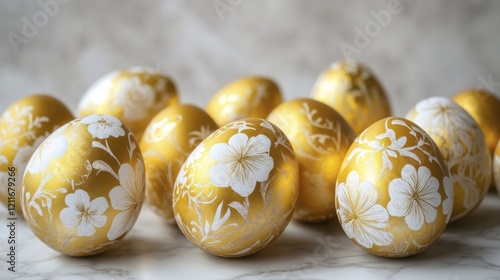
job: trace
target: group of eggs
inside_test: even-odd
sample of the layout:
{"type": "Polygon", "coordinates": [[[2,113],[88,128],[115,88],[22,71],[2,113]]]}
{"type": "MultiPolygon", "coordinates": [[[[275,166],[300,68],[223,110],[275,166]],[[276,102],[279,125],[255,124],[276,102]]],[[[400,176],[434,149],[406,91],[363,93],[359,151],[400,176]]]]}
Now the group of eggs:
{"type": "Polygon", "coordinates": [[[174,83],[167,76],[142,68],[133,68],[110,73],[96,82],[83,97],[74,116],[61,102],[50,96],[36,95],[21,99],[9,106],[0,119],[0,199],[6,205],[12,192],[7,186],[8,178],[14,176],[17,185],[16,204],[34,234],[50,247],[64,254],[75,256],[93,255],[106,250],[123,238],[133,226],[139,214],[144,200],[166,220],[177,225],[189,240],[209,254],[226,257],[244,256],[258,251],[279,237],[292,218],[306,222],[321,222],[337,217],[347,236],[363,249],[376,255],[388,257],[403,257],[421,252],[441,235],[449,221],[458,220],[478,207],[493,182],[500,189],[500,127],[496,122],[499,118],[500,99],[483,90],[466,91],[452,98],[432,97],[419,102],[404,118],[392,117],[389,103],[381,85],[367,67],[351,60],[333,64],[322,73],[312,91],[312,97],[283,102],[279,87],[266,77],[248,77],[230,83],[213,96],[204,110],[192,105],[180,103],[174,83]]]}

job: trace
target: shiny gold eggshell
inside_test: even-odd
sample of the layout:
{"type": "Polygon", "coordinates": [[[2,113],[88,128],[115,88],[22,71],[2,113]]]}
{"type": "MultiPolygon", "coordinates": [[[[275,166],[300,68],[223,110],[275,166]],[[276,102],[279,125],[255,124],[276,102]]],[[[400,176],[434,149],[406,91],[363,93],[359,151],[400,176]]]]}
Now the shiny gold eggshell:
{"type": "Polygon", "coordinates": [[[206,107],[208,113],[220,127],[230,122],[243,118],[266,118],[275,107],[282,102],[282,98],[281,93],[276,83],[271,79],[263,77],[247,77],[232,82],[221,89],[211,98],[206,107]]]}
{"type": "Polygon", "coordinates": [[[298,166],[292,146],[282,131],[277,127],[266,120],[255,118],[247,118],[226,125],[217,130],[203,141],[189,156],[179,172],[174,189],[173,208],[177,224],[187,238],[198,247],[211,254],[224,257],[237,257],[251,254],[262,249],[280,235],[291,219],[298,194],[298,166]]]}
{"type": "Polygon", "coordinates": [[[140,140],[146,127],[154,116],[159,112],[170,105],[178,103],[178,97],[175,85],[171,79],[163,74],[147,68],[130,68],[112,72],[104,76],[93,84],[87,91],[81,99],[77,109],[77,116],[82,117],[92,114],[108,114],[116,117],[123,121],[135,135],[136,139],[140,140]]]}
{"type": "Polygon", "coordinates": [[[448,169],[438,148],[427,133],[415,124],[403,118],[391,117],[374,123],[357,137],[347,153],[338,176],[338,181],[335,194],[336,200],[337,216],[345,233],[361,248],[375,255],[386,257],[403,257],[416,254],[424,250],[436,240],[444,230],[451,216],[453,205],[453,188],[448,169]]]}
{"type": "Polygon", "coordinates": [[[430,136],[439,148],[449,169],[454,186],[455,202],[451,221],[457,220],[471,212],[479,206],[487,192],[491,182],[491,172],[492,166],[488,148],[481,129],[471,116],[462,108],[452,100],[442,97],[432,97],[419,102],[408,114],[407,118],[423,128],[430,136]]]}
{"type": "Polygon", "coordinates": [[[335,109],[350,125],[358,136],[363,130],[376,121],[383,118],[391,116],[391,110],[389,101],[380,83],[371,71],[365,66],[357,62],[349,60],[334,63],[320,75],[311,93],[312,98],[325,103],[335,109]]]}
{"type": "Polygon", "coordinates": [[[453,100],[470,114],[474,120],[478,123],[482,130],[488,146],[491,156],[494,153],[497,143],[500,139],[500,127],[499,123],[500,117],[500,99],[493,94],[487,91],[479,89],[474,90],[469,90],[461,92],[454,96],[453,100]]]}
{"type": "Polygon", "coordinates": [[[91,115],[67,123],[49,136],[37,149],[28,163],[24,177],[23,196],[22,206],[25,219],[29,227],[40,240],[53,249],[64,254],[74,256],[84,256],[96,254],[106,250],[123,238],[133,226],[140,212],[144,196],[145,177],[143,160],[136,138],[119,119],[108,115],[91,115]]]}
{"type": "Polygon", "coordinates": [[[146,171],[146,200],[155,212],[163,217],[170,222],[174,222],[172,206],[172,201],[173,189],[176,177],[182,165],[187,157],[198,144],[218,128],[216,124],[206,112],[196,106],[185,104],[179,104],[170,106],[159,113],[153,118],[147,127],[140,143],[143,154],[146,171]]]}
{"type": "Polygon", "coordinates": [[[355,137],[353,130],[341,116],[330,106],[312,99],[299,99],[279,104],[270,114],[267,119],[279,127],[288,137],[295,151],[299,167],[300,189],[294,217],[300,221],[320,222],[334,217],[336,212],[335,207],[334,194],[338,171],[345,155],[355,137]]]}
{"type": "Polygon", "coordinates": [[[12,180],[11,188],[15,190],[16,196],[15,200],[8,207],[12,209],[15,205],[15,209],[18,213],[22,213],[21,201],[20,197],[23,180],[24,171],[31,156],[40,143],[51,133],[56,129],[74,118],[72,114],[65,105],[55,98],[47,95],[33,95],[18,100],[7,108],[0,118],[0,198],[2,203],[7,205],[8,199],[8,175],[9,167],[14,168],[15,175],[12,180]]]}

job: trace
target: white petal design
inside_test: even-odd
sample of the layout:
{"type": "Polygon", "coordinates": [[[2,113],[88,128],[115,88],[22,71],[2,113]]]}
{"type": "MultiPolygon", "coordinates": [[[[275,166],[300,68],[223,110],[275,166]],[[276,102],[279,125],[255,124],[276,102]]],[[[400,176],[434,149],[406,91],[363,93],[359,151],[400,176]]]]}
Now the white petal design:
{"type": "Polygon", "coordinates": [[[339,205],[338,214],[340,218],[342,227],[349,238],[355,239],[360,245],[367,248],[371,248],[375,245],[383,246],[392,243],[393,237],[391,233],[382,230],[387,224],[389,217],[387,211],[381,205],[377,204],[378,194],[374,185],[367,181],[360,182],[359,175],[354,169],[348,174],[346,183],[343,182],[338,185],[336,192],[339,205]]]}
{"type": "Polygon", "coordinates": [[[119,81],[115,100],[116,106],[120,107],[123,111],[123,117],[127,120],[140,120],[146,117],[151,108],[155,105],[156,94],[154,88],[147,84],[142,82],[138,76],[132,76],[134,77],[120,79],[119,81]]]}
{"type": "Polygon", "coordinates": [[[87,129],[89,133],[91,133],[94,138],[105,139],[109,138],[111,136],[117,138],[125,135],[125,131],[123,130],[121,121],[117,118],[112,116],[106,115],[100,115],[96,114],[85,117],[81,119],[81,123],[88,125],[87,129]]]}
{"type": "Polygon", "coordinates": [[[104,197],[99,197],[91,201],[88,193],[82,190],[76,190],[75,193],[66,195],[65,200],[67,207],[60,212],[60,218],[63,224],[68,228],[77,228],[77,236],[92,236],[96,232],[95,227],[102,227],[106,223],[107,219],[103,214],[109,206],[108,203],[104,197]]]}
{"type": "Polygon", "coordinates": [[[33,174],[39,173],[45,171],[49,166],[51,159],[60,157],[64,155],[68,148],[68,143],[67,139],[64,135],[60,135],[62,131],[68,126],[66,125],[57,130],[53,133],[46,139],[41,144],[35,151],[30,160],[27,167],[27,171],[33,174]]]}
{"type": "Polygon", "coordinates": [[[441,196],[438,192],[439,186],[439,182],[436,178],[431,176],[430,170],[424,166],[420,166],[418,172],[412,165],[408,164],[402,168],[402,176],[391,181],[389,185],[389,195],[391,199],[388,204],[387,209],[391,216],[404,217],[406,223],[411,230],[419,230],[422,226],[424,222],[430,223],[435,220],[437,213],[436,209],[441,203],[441,196]]]}
{"type": "Polygon", "coordinates": [[[136,165],[135,170],[128,164],[123,164],[120,168],[118,173],[120,184],[120,186],[115,187],[111,190],[109,195],[111,200],[111,204],[114,209],[121,210],[122,212],[116,215],[113,221],[110,229],[107,235],[109,240],[113,240],[121,236],[130,230],[133,226],[140,212],[144,198],[144,186],[145,182],[144,173],[144,164],[139,160],[136,165]]]}
{"type": "Polygon", "coordinates": [[[210,177],[214,185],[218,187],[231,187],[235,192],[244,197],[248,197],[254,190],[257,182],[263,182],[267,180],[271,171],[274,166],[274,162],[272,158],[269,154],[271,143],[270,139],[264,135],[259,135],[248,139],[247,135],[243,133],[237,133],[231,137],[227,143],[219,143],[214,145],[210,150],[210,157],[218,163],[210,169],[210,177]]]}

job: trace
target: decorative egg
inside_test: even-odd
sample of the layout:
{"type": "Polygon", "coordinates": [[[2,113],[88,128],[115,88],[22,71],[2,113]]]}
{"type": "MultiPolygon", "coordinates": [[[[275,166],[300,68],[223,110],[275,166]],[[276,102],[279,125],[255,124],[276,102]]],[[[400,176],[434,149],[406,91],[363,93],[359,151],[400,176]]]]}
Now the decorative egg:
{"type": "Polygon", "coordinates": [[[108,114],[116,117],[123,121],[135,135],[136,139],[141,139],[144,130],[154,116],[159,112],[170,105],[178,103],[178,97],[175,85],[170,78],[161,73],[147,68],[135,67],[133,68],[125,69],[112,72],[104,76],[93,84],[87,91],[81,99],[77,109],[77,116],[82,117],[92,114],[108,114]]]}
{"type": "Polygon", "coordinates": [[[140,212],[144,198],[145,178],[143,159],[135,137],[119,119],[108,115],[92,115],[69,122],[49,136],[36,150],[28,163],[24,177],[24,185],[22,190],[23,200],[22,204],[25,219],[29,227],[40,240],[53,249],[64,254],[74,256],[86,256],[96,254],[106,250],[123,238],[133,226],[140,212]]]}
{"type": "Polygon", "coordinates": [[[454,187],[455,203],[451,220],[455,221],[471,212],[479,206],[488,191],[491,181],[492,164],[488,148],[481,129],[471,116],[457,104],[449,99],[442,97],[432,97],[419,102],[408,114],[407,118],[423,128],[431,137],[439,148],[449,169],[454,187]]]}
{"type": "Polygon", "coordinates": [[[46,95],[33,95],[19,100],[9,106],[0,118],[0,198],[2,203],[6,205],[8,210],[14,210],[22,214],[21,200],[20,196],[23,183],[23,174],[27,164],[34,151],[47,136],[62,125],[70,121],[74,118],[72,114],[65,105],[53,97],[46,95]],[[9,197],[9,194],[16,194],[13,202],[13,197],[9,197]]]}
{"type": "Polygon", "coordinates": [[[374,123],[357,137],[347,153],[340,170],[336,187],[336,200],[337,216],[345,233],[353,242],[366,251],[379,256],[388,257],[403,257],[416,254],[426,249],[440,236],[448,224],[453,208],[453,187],[447,166],[438,148],[429,135],[417,125],[403,118],[391,117],[374,123]]]}
{"type": "Polygon", "coordinates": [[[268,120],[278,126],[288,137],[295,151],[299,167],[300,189],[294,216],[297,220],[312,222],[320,222],[335,217],[335,186],[338,172],[344,157],[355,137],[354,132],[344,119],[333,109],[328,105],[312,99],[298,99],[278,105],[269,115],[268,120]]]}
{"type": "Polygon", "coordinates": [[[481,128],[487,143],[491,156],[494,153],[497,143],[500,139],[500,126],[497,121],[500,120],[500,100],[497,96],[487,91],[478,89],[476,90],[468,90],[457,94],[453,99],[455,102],[468,112],[481,128]]]}
{"type": "Polygon", "coordinates": [[[391,116],[391,110],[389,102],[380,83],[371,71],[365,66],[353,60],[347,60],[334,63],[320,75],[312,91],[312,98],[325,103],[335,109],[350,125],[358,136],[363,130],[376,121],[383,118],[391,116]]]}
{"type": "Polygon", "coordinates": [[[263,119],[255,118],[247,118],[224,125],[200,143],[189,156],[181,168],[174,187],[173,210],[177,224],[186,237],[198,247],[211,254],[224,257],[238,257],[251,254],[262,249],[274,240],[279,237],[291,219],[298,194],[298,165],[292,146],[284,133],[275,125],[263,119]]]}
{"type": "Polygon", "coordinates": [[[234,81],[227,85],[217,92],[211,99],[206,106],[206,110],[220,127],[230,122],[245,118],[266,118],[273,109],[282,102],[282,98],[280,90],[274,81],[265,77],[247,77],[234,81]]]}
{"type": "Polygon", "coordinates": [[[147,127],[140,144],[144,159],[146,174],[146,200],[155,212],[163,217],[170,222],[174,222],[172,206],[173,189],[176,177],[183,163],[196,146],[218,128],[216,124],[206,112],[196,106],[184,104],[170,106],[159,113],[155,116],[147,127]]]}

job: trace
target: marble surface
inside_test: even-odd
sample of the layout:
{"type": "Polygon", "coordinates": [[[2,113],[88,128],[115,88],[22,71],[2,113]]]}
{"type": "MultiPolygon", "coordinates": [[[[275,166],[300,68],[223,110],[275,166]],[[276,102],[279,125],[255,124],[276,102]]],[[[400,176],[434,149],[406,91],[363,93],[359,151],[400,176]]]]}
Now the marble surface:
{"type": "MultiPolygon", "coordinates": [[[[80,258],[63,256],[46,246],[34,236],[22,219],[17,224],[18,256],[17,272],[13,273],[6,271],[3,252],[6,245],[5,240],[0,240],[2,249],[0,279],[205,279],[366,279],[498,279],[500,274],[500,197],[495,193],[490,193],[475,212],[459,221],[450,225],[439,239],[421,254],[401,259],[390,259],[373,256],[359,248],[347,238],[336,221],[320,224],[306,224],[293,221],[275,242],[263,250],[251,256],[235,259],[226,259],[208,255],[190,243],[175,226],[166,224],[147,207],[143,209],[135,226],[122,242],[108,251],[95,256],[80,258]]],[[[0,222],[6,223],[5,207],[2,206],[0,222]]],[[[5,226],[1,225],[1,238],[6,236],[5,226]]]]}

